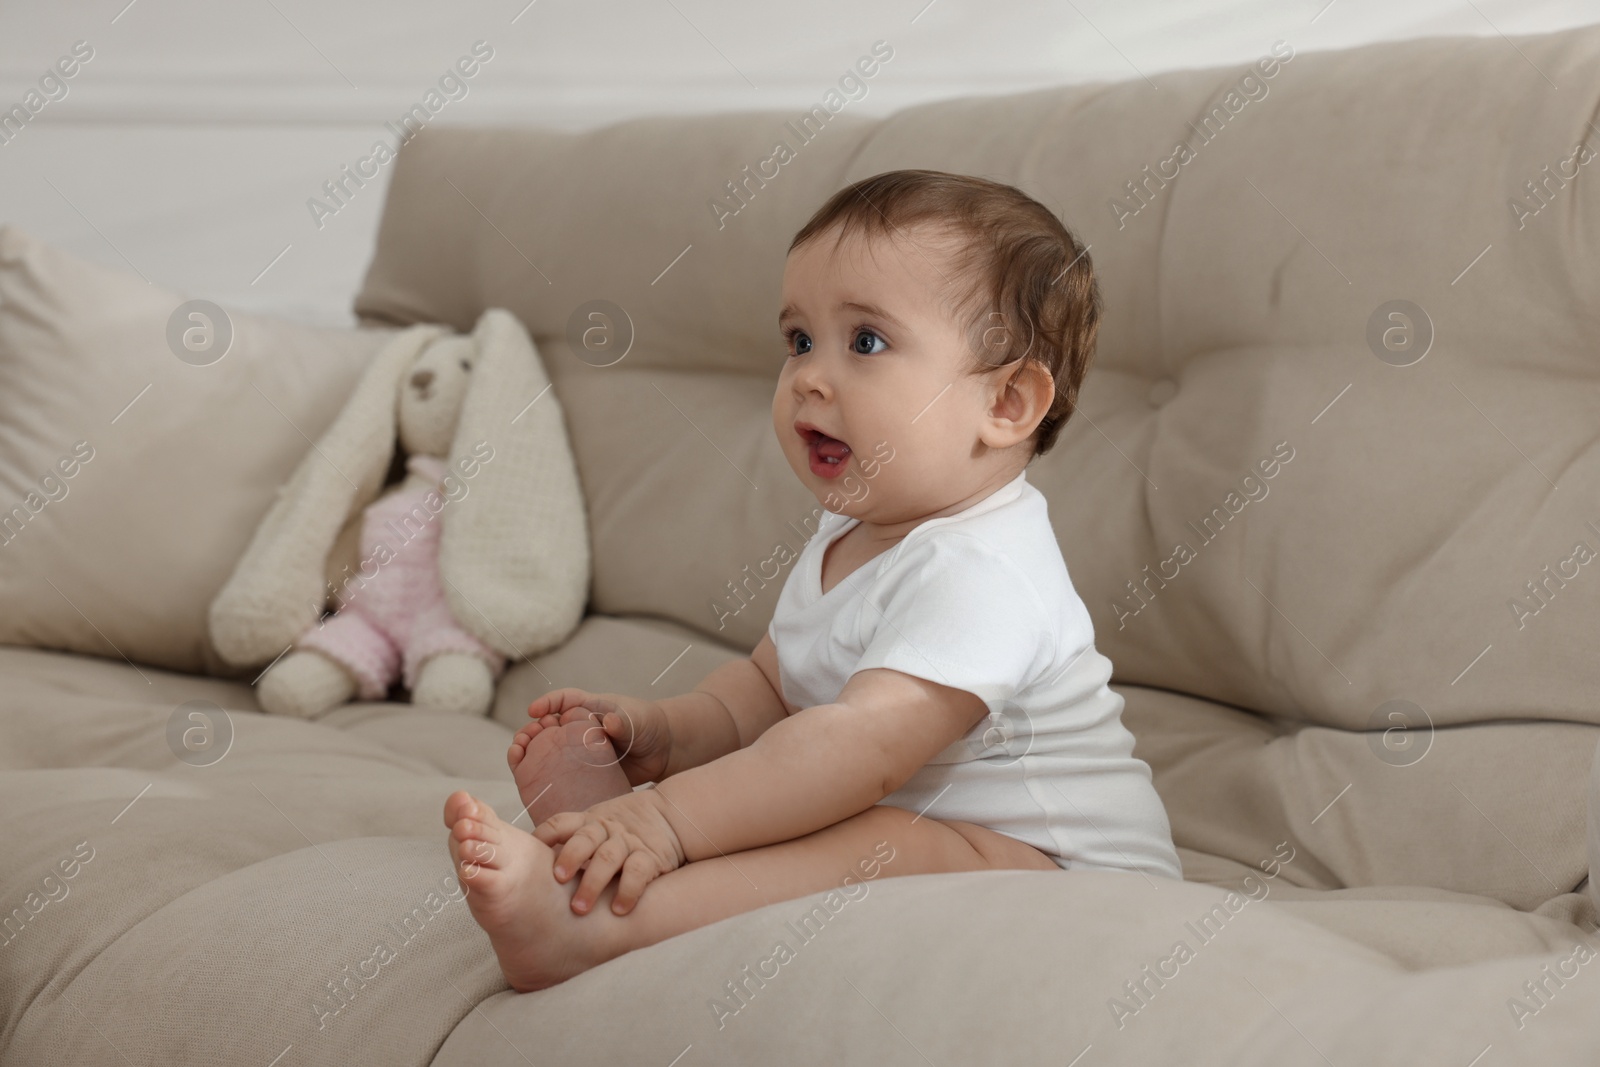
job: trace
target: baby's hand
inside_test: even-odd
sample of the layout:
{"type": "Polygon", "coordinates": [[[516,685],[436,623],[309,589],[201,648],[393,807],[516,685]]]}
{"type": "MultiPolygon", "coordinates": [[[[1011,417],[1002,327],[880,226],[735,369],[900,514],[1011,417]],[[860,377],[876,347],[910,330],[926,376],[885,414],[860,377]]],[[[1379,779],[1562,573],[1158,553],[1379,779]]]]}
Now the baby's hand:
{"type": "Polygon", "coordinates": [[[571,904],[573,912],[586,913],[620,869],[622,878],[611,908],[615,914],[624,915],[632,910],[649,882],[685,862],[681,843],[662,811],[653,789],[639,790],[595,804],[583,812],[563,812],[550,817],[536,827],[532,834],[551,848],[564,841],[555,858],[554,875],[559,882],[568,881],[587,860],[587,869],[571,904]]]}

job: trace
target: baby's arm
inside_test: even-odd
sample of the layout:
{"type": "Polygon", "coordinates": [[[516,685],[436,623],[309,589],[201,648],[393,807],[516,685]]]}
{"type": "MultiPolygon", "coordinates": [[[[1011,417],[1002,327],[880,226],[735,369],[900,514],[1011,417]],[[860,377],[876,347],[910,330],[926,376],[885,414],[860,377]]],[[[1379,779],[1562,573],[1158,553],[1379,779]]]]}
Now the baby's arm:
{"type": "Polygon", "coordinates": [[[882,667],[852,674],[836,703],[814,706],[774,721],[748,744],[663,780],[651,792],[678,839],[686,862],[736,852],[801,836],[864,811],[895,791],[928,761],[971,729],[988,711],[977,695],[882,667]]]}
{"type": "Polygon", "coordinates": [[[659,701],[668,721],[672,747],[667,766],[659,781],[748,746],[791,711],[778,692],[776,653],[770,637],[765,635],[750,657],[722,663],[689,693],[659,701]]]}

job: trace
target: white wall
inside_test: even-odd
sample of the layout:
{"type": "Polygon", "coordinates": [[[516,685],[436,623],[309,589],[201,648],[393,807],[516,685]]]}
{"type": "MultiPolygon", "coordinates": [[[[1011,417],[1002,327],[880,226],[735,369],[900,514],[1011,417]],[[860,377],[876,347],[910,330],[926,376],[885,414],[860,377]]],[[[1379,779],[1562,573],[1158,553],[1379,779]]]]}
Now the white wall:
{"type": "Polygon", "coordinates": [[[865,5],[847,0],[753,6],[725,0],[473,0],[456,3],[360,0],[94,0],[0,8],[0,111],[9,110],[80,40],[95,53],[30,123],[0,146],[0,221],[20,226],[87,258],[137,272],[155,284],[240,307],[277,310],[309,321],[344,322],[370,252],[387,173],[318,229],[305,203],[339,167],[366,153],[384,130],[481,39],[494,53],[434,121],[465,124],[516,123],[579,128],[647,112],[795,108],[812,103],[879,39],[895,53],[852,110],[866,115],[945,96],[1012,92],[1071,82],[1135,79],[1165,70],[1251,62],[1281,37],[1303,52],[1433,34],[1518,35],[1600,21],[1600,0],[1020,0],[898,0],[865,5]]]}

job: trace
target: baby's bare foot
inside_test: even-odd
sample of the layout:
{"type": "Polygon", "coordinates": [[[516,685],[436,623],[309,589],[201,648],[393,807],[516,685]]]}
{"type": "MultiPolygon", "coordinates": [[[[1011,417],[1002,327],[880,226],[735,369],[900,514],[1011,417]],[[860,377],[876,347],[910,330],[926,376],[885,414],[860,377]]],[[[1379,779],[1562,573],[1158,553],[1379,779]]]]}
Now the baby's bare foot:
{"type": "Polygon", "coordinates": [[[508,759],[520,797],[535,826],[558,812],[586,810],[594,804],[629,792],[632,788],[610,741],[598,723],[588,718],[561,725],[548,725],[529,738],[525,732],[516,735],[508,752],[508,759]]]}
{"type": "Polygon", "coordinates": [[[554,851],[532,835],[501,820],[488,805],[459,790],[447,799],[443,817],[450,828],[449,849],[473,916],[489,937],[507,981],[517,992],[529,992],[555,985],[605,960],[592,939],[598,928],[578,929],[575,923],[581,920],[570,912],[570,900],[580,880],[561,885],[552,875],[554,851]]]}

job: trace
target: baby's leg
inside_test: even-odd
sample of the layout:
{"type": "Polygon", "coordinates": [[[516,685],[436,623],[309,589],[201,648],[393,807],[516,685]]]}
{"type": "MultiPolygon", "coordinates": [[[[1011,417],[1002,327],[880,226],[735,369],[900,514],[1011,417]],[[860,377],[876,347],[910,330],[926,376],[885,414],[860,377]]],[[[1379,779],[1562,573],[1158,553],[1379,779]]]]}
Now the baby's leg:
{"type": "Polygon", "coordinates": [[[615,880],[599,895],[592,913],[577,915],[569,907],[581,878],[559,884],[552,875],[554,851],[533,836],[502,821],[484,804],[459,791],[446,800],[445,821],[451,828],[450,849],[474,917],[487,932],[508,982],[519,992],[545,988],[624,953],[764,905],[848,885],[852,895],[869,872],[875,877],[1010,868],[1060,871],[1050,859],[1024,843],[968,823],[939,821],[880,804],[838,823],[790,841],[694,862],[662,875],[648,885],[632,913],[618,917],[609,908],[618,886],[615,880]]]}

